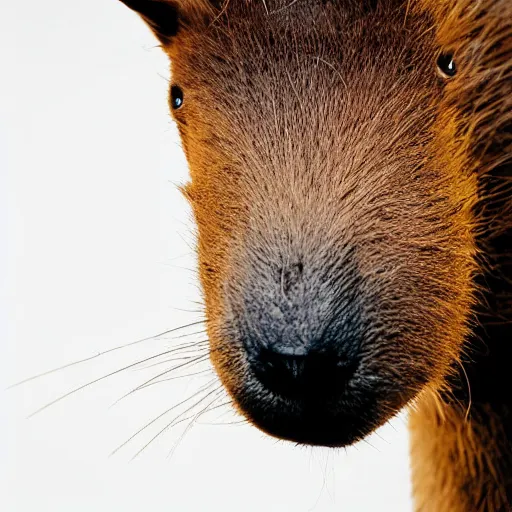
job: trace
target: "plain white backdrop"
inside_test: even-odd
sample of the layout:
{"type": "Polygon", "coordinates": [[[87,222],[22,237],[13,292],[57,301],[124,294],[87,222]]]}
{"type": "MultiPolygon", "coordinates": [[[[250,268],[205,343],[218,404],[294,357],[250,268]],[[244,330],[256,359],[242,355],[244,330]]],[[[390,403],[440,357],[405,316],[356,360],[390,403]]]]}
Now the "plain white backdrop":
{"type": "Polygon", "coordinates": [[[100,381],[27,419],[38,408],[81,385],[124,366],[165,351],[180,343],[204,340],[199,326],[100,355],[115,347],[201,319],[194,253],[194,234],[190,211],[175,185],[187,181],[187,169],[176,132],[167,110],[168,65],[151,34],[139,19],[117,0],[33,0],[2,2],[0,6],[0,221],[2,278],[0,282],[1,338],[0,510],[7,512],[76,512],[187,511],[402,512],[411,510],[406,421],[401,416],[365,441],[346,450],[300,448],[268,438],[222,407],[207,413],[188,431],[185,422],[163,431],[136,459],[131,458],[175,417],[186,418],[188,402],[167,413],[110,457],[110,453],[140,427],[211,382],[214,376],[205,364],[172,375],[182,377],[145,387],[114,405],[117,399],[176,362],[160,366],[140,365],[100,381]],[[88,356],[93,359],[5,391],[11,384],[88,356]]]}

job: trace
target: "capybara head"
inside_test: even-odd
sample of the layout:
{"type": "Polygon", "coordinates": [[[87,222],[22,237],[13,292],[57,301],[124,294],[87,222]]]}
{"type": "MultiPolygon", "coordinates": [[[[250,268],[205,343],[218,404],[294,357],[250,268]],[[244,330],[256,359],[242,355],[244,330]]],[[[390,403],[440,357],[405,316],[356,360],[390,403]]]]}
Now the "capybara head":
{"type": "Polygon", "coordinates": [[[439,2],[391,0],[230,0],[221,4],[206,0],[123,0],[149,23],[173,63],[170,104],[190,167],[191,182],[183,189],[193,208],[198,231],[198,255],[212,363],[239,410],[260,429],[280,438],[316,445],[345,446],[365,436],[426,390],[439,388],[458,357],[470,327],[478,259],[476,214],[479,195],[474,148],[469,136],[468,105],[457,103],[457,89],[472,72],[472,63],[456,39],[451,46],[440,43],[439,24],[458,17],[442,9],[439,2]]]}

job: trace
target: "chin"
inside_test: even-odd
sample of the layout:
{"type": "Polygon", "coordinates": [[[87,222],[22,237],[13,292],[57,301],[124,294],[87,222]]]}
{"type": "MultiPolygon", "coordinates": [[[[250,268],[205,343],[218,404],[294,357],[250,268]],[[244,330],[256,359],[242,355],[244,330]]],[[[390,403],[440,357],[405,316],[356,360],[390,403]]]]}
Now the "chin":
{"type": "Polygon", "coordinates": [[[355,378],[345,385],[343,390],[302,390],[298,393],[277,393],[270,390],[254,378],[249,378],[240,389],[231,392],[238,409],[256,428],[273,437],[303,445],[333,447],[346,447],[361,440],[396,415],[415,395],[414,391],[402,392],[396,391],[382,384],[379,379],[374,379],[379,383],[370,385],[366,380],[355,378]]]}

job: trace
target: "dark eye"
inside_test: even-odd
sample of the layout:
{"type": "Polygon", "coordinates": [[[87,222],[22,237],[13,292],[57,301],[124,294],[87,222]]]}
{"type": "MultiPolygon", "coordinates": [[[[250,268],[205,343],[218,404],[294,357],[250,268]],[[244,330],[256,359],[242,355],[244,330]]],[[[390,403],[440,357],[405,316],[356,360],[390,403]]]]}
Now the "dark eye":
{"type": "Polygon", "coordinates": [[[449,78],[453,77],[457,72],[457,68],[453,56],[453,54],[449,53],[441,53],[437,61],[437,67],[440,74],[445,78],[449,78]]]}
{"type": "Polygon", "coordinates": [[[174,110],[178,109],[182,106],[183,102],[183,92],[179,86],[173,85],[171,88],[171,105],[174,110]]]}

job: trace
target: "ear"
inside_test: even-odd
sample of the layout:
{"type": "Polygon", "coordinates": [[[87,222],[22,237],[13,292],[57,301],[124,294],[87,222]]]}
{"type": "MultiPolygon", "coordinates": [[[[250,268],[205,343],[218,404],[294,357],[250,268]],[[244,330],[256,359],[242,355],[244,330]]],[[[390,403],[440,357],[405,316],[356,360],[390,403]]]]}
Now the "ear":
{"type": "Polygon", "coordinates": [[[190,0],[120,0],[127,6],[139,14],[152,30],[163,45],[168,45],[179,30],[181,13],[180,8],[183,3],[190,3],[190,0]]]}

